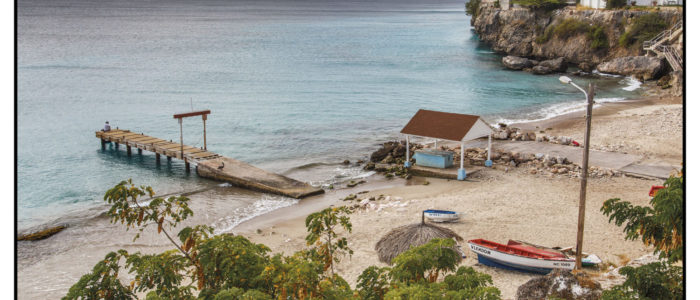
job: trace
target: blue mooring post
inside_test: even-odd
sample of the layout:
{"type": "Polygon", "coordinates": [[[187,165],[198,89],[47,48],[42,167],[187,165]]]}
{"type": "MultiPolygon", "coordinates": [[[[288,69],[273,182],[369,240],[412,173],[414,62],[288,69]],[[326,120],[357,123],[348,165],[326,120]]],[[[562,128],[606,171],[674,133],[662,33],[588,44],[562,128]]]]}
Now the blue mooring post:
{"type": "Polygon", "coordinates": [[[466,170],[464,168],[460,168],[458,171],[458,180],[465,180],[466,178],[466,170]]]}
{"type": "Polygon", "coordinates": [[[492,135],[491,133],[488,137],[488,140],[487,159],[485,162],[485,166],[488,167],[492,167],[493,163],[491,159],[492,141],[492,135]]]}
{"type": "Polygon", "coordinates": [[[458,177],[457,179],[461,181],[466,179],[466,171],[464,168],[464,159],[465,145],[463,141],[461,142],[460,151],[460,168],[458,171],[458,177]]]}

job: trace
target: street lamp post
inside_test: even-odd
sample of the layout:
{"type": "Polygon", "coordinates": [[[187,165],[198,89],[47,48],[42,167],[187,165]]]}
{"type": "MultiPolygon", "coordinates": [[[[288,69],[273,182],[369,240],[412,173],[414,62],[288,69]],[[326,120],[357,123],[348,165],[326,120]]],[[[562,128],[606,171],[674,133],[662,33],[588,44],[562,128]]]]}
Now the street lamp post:
{"type": "Polygon", "coordinates": [[[588,92],[577,85],[569,78],[565,76],[562,76],[558,79],[565,84],[570,84],[583,92],[586,96],[587,101],[586,116],[586,129],[584,143],[584,148],[582,164],[580,193],[578,222],[575,267],[580,270],[582,266],[582,248],[585,214],[586,191],[588,172],[588,167],[590,139],[590,131],[591,125],[594,90],[593,84],[589,82],[588,92]]]}

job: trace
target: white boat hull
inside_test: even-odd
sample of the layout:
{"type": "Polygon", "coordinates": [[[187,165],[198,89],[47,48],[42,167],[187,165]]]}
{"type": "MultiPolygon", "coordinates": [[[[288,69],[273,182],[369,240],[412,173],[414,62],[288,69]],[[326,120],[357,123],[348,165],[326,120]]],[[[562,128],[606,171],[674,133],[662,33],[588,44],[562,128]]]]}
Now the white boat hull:
{"type": "Polygon", "coordinates": [[[443,222],[452,222],[457,221],[460,217],[459,213],[451,214],[433,213],[425,212],[425,217],[431,221],[440,223],[443,222]]]}
{"type": "Polygon", "coordinates": [[[575,265],[575,260],[569,259],[546,259],[534,258],[510,254],[471,243],[469,243],[470,249],[478,255],[479,262],[485,265],[530,272],[545,274],[554,269],[561,269],[572,270],[575,265]]]}

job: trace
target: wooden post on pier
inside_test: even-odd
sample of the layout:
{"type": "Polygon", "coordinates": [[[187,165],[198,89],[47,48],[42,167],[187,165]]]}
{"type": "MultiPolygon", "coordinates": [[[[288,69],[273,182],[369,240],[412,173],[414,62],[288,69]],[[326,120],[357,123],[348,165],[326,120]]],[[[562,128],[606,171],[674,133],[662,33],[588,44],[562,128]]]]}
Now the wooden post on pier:
{"type": "Polygon", "coordinates": [[[178,120],[180,127],[180,143],[181,155],[181,159],[184,159],[184,148],[183,137],[182,122],[182,118],[179,118],[178,120]]]}
{"type": "Polygon", "coordinates": [[[207,150],[206,137],[206,125],[207,115],[205,114],[202,115],[203,125],[203,142],[204,150],[207,150]]]}
{"type": "Polygon", "coordinates": [[[127,156],[131,156],[132,152],[131,151],[131,145],[130,147],[127,143],[126,149],[127,147],[127,156]]]}
{"type": "Polygon", "coordinates": [[[211,113],[210,110],[206,110],[202,111],[195,111],[186,113],[176,114],[172,117],[177,118],[180,126],[180,158],[185,162],[185,166],[186,172],[190,172],[190,164],[185,156],[184,150],[183,131],[182,126],[183,118],[197,116],[201,115],[204,125],[203,131],[204,139],[204,150],[206,150],[206,125],[207,115],[211,113]]]}
{"type": "Polygon", "coordinates": [[[101,149],[104,150],[105,150],[106,146],[106,141],[103,139],[101,139],[101,149]]]}
{"type": "Polygon", "coordinates": [[[154,154],[156,155],[156,164],[159,165],[160,165],[160,154],[158,153],[154,154]]]}
{"type": "Polygon", "coordinates": [[[142,155],[142,148],[141,150],[139,147],[137,151],[139,155],[142,155]]]}

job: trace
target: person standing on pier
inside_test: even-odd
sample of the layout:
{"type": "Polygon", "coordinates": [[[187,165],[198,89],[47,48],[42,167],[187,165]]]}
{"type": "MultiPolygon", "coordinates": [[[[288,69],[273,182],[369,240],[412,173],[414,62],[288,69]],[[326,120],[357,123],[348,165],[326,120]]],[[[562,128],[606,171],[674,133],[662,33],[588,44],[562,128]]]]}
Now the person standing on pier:
{"type": "Polygon", "coordinates": [[[104,126],[103,131],[107,132],[111,130],[111,127],[108,121],[106,121],[104,126]]]}

